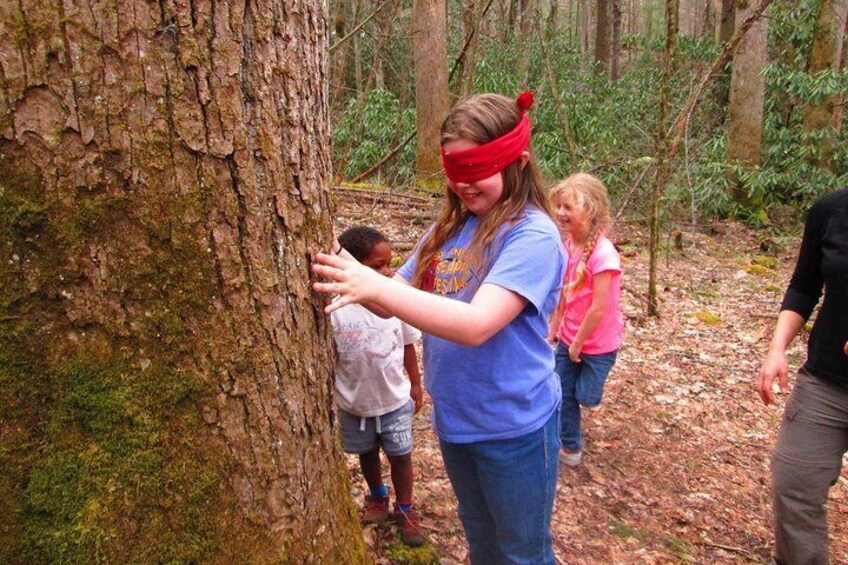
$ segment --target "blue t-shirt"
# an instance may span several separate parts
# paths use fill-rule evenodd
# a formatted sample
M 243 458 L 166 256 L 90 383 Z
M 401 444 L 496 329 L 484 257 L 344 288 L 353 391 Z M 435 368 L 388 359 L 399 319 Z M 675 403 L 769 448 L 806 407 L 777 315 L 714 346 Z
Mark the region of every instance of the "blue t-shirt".
M 496 237 L 490 268 L 484 274 L 472 269 L 466 259 L 466 253 L 478 223 L 477 216 L 471 216 L 458 234 L 447 241 L 436 258 L 431 292 L 469 303 L 482 283 L 490 283 L 512 291 L 527 299 L 528 303 L 521 313 L 504 328 L 480 346 L 465 346 L 424 333 L 424 358 L 425 384 L 433 401 L 433 421 L 436 433 L 443 440 L 454 443 L 466 443 L 519 437 L 542 427 L 561 403 L 560 382 L 554 371 L 554 358 L 551 347 L 546 340 L 548 321 L 556 306 L 563 280 L 565 261 L 561 238 L 552 220 L 545 213 L 528 208 L 523 217 Z M 417 251 L 397 272 L 408 281 L 412 279 L 418 256 Z

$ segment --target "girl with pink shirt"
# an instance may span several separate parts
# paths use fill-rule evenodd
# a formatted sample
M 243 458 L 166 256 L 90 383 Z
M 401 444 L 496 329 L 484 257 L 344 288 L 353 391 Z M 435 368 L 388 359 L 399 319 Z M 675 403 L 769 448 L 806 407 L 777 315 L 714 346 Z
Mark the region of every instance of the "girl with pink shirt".
M 582 462 L 581 406 L 592 409 L 600 404 L 606 379 L 614 364 L 623 336 L 623 319 L 620 308 L 621 259 L 613 244 L 605 235 L 610 222 L 609 201 L 606 188 L 601 181 L 589 174 L 577 173 L 554 186 L 551 192 L 551 200 L 567 253 L 568 261 L 560 303 L 550 323 L 549 341 L 557 343 L 555 371 L 560 378 L 562 390 L 562 449 L 559 461 L 574 468 Z

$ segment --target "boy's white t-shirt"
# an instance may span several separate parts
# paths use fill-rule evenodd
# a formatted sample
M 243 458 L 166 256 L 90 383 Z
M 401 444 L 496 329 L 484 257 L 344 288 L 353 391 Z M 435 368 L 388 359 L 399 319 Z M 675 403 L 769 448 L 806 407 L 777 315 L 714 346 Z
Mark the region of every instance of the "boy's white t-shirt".
M 422 336 L 418 330 L 396 318 L 383 319 L 358 304 L 351 304 L 333 312 L 331 318 L 338 359 L 335 377 L 336 402 L 342 410 L 361 417 L 374 417 L 399 409 L 409 401 L 411 384 L 404 370 L 404 346 L 414 343 Z

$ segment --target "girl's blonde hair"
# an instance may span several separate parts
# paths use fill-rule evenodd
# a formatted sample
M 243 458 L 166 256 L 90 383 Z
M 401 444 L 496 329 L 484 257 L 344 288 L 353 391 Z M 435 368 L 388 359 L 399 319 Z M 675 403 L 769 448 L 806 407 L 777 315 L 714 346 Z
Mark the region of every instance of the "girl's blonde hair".
M 502 226 L 520 219 L 526 206 L 532 206 L 550 215 L 550 211 L 543 181 L 533 155 L 532 147 L 527 147 L 530 157 L 522 168 L 519 159 L 508 165 L 501 171 L 503 182 L 503 191 L 499 200 L 491 211 L 481 218 L 468 249 L 469 266 L 488 268 L 489 257 L 487 253 Z M 472 141 L 481 145 L 497 139 L 512 130 L 518 123 L 521 115 L 514 99 L 499 94 L 481 94 L 458 103 L 451 111 L 441 126 L 441 144 L 460 139 Z M 420 288 L 427 272 L 444 243 L 460 230 L 472 213 L 462 206 L 461 199 L 446 186 L 446 197 L 441 211 L 434 225 L 420 245 L 417 264 L 411 281 L 412 285 Z
M 579 289 L 585 284 L 586 274 L 586 263 L 594 250 L 599 236 L 609 232 L 610 224 L 610 205 L 607 188 L 598 178 L 586 173 L 575 173 L 553 186 L 550 192 L 551 207 L 555 207 L 560 197 L 568 197 L 576 208 L 584 213 L 589 219 L 589 233 L 575 271 L 574 280 L 569 282 L 564 289 L 564 293 L 569 294 Z

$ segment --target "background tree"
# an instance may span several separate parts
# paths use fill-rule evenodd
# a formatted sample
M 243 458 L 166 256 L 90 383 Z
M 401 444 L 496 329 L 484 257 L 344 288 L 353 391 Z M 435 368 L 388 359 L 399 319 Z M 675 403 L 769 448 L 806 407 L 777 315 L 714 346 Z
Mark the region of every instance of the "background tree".
M 447 76 L 446 35 L 446 15 L 445 0 L 413 0 L 413 41 L 414 45 L 417 127 L 416 183 L 419 187 L 429 190 L 438 190 L 442 187 L 439 133 L 440 128 L 449 108 Z
M 597 0 L 596 5 L 596 28 L 594 52 L 595 60 L 598 66 L 598 71 L 602 73 L 609 73 L 610 67 L 610 13 L 608 0 Z
M 742 207 L 744 213 L 763 219 L 763 194 L 746 181 L 746 173 L 758 167 L 762 162 L 763 118 L 764 114 L 765 79 L 763 71 L 767 63 L 768 18 L 761 18 L 750 29 L 740 44 L 733 58 L 727 131 L 727 147 L 728 175 L 732 199 Z M 736 5 L 736 21 L 739 26 L 756 7 L 752 2 Z
M 679 8 L 679 0 L 665 0 L 665 17 L 666 29 L 663 56 L 663 70 L 660 80 L 659 91 L 659 102 L 660 110 L 656 136 L 657 148 L 657 162 L 653 182 L 653 188 L 651 198 L 649 277 L 647 313 L 651 317 L 659 314 L 659 305 L 656 291 L 657 279 L 657 262 L 661 229 L 661 215 L 660 202 L 669 176 L 670 140 L 667 130 L 671 92 L 671 83 L 675 66 Z
M 821 0 L 818 8 L 814 33 L 807 71 L 814 76 L 824 73 L 831 76 L 838 76 L 843 60 L 844 32 L 848 18 L 848 0 Z M 830 92 L 824 92 L 814 97 L 804 110 L 803 127 L 810 135 L 818 138 L 818 149 L 812 160 L 816 166 L 832 169 L 833 147 L 841 125 L 838 110 L 844 100 L 844 89 L 834 90 Z
M 611 31 L 611 45 L 610 68 L 610 79 L 617 80 L 621 73 L 621 41 L 622 19 L 622 0 L 611 0 L 611 10 L 612 14 Z
M 309 288 L 309 252 L 328 244 L 330 160 L 327 94 L 327 16 L 323 4 L 296 0 L 224 4 L 201 0 L 192 2 L 48 3 L 26 0 L 2 10 L 0 42 L 3 94 L 0 98 L 0 236 L 4 257 L 0 265 L 0 433 L 0 513 L 0 561 L 5 563 L 116 562 L 204 562 L 355 563 L 365 558 L 349 497 L 345 465 L 334 433 L 329 326 Z

